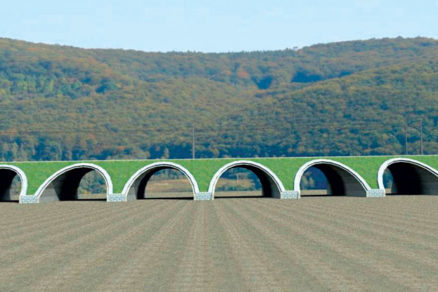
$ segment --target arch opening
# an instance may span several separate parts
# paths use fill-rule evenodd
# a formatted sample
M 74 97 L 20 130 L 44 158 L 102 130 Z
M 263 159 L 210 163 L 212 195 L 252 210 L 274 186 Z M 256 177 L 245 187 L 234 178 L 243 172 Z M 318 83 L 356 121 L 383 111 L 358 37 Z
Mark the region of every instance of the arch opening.
M 0 168 L 0 202 L 18 202 L 20 194 L 22 187 L 22 182 L 18 173 L 12 169 L 6 168 Z
M 273 172 L 264 166 L 258 163 L 250 161 L 235 161 L 224 166 L 216 172 L 209 185 L 209 192 L 212 196 L 212 198 L 221 198 L 225 197 L 228 198 L 232 197 L 236 198 L 247 197 L 272 197 L 279 198 L 281 197 L 281 193 L 285 191 L 281 182 Z M 259 188 L 259 194 L 254 196 L 250 194 L 246 196 L 238 195 L 232 195 L 222 196 L 220 193 L 216 194 L 221 185 L 217 185 L 219 180 L 224 174 L 226 179 L 228 175 L 224 173 L 231 171 L 230 174 L 232 177 L 233 172 L 239 173 L 236 169 L 244 169 L 247 175 L 248 180 L 252 180 L 254 189 Z M 243 181 L 236 180 L 242 188 Z
M 188 170 L 181 166 L 173 163 L 155 163 L 141 169 L 134 174 L 127 183 L 124 188 L 123 193 L 129 200 L 158 199 L 170 199 L 193 200 L 195 195 L 199 190 L 195 180 Z
M 389 165 L 384 170 L 382 178 L 383 186 L 387 195 L 438 195 L 438 174 L 431 169 L 428 169 L 419 165 L 406 161 L 399 161 L 401 162 L 396 162 Z
M 300 168 L 295 179 L 295 190 L 300 191 L 300 195 L 304 197 L 313 196 L 343 196 L 366 197 L 369 186 L 358 174 L 348 167 L 335 161 L 325 160 L 319 161 L 312 161 Z
M 39 198 L 39 202 L 64 201 L 91 200 L 104 201 L 112 192 L 112 182 L 105 170 L 97 166 L 90 164 L 80 164 L 67 167 L 57 172 L 44 182 L 37 191 L 35 195 Z
M 142 188 L 137 190 L 137 199 L 170 199 L 193 200 L 193 190 L 188 179 L 184 175 L 183 173 L 177 170 L 170 168 L 163 168 L 158 170 L 158 169 L 149 175 L 145 176 L 144 181 L 140 184 Z
M 305 171 L 303 175 L 302 179 L 300 183 L 301 195 L 302 197 L 311 196 L 318 196 L 333 195 L 333 190 L 332 185 L 324 173 L 320 168 L 316 167 L 311 167 Z M 334 192 L 337 193 L 339 192 Z
M 105 181 L 103 177 L 95 170 L 94 170 L 85 174 L 81 179 L 78 188 L 77 196 L 76 200 L 106 200 L 106 190 Z
M 269 197 L 271 190 L 270 188 L 264 188 L 261 179 L 265 176 L 258 174 L 254 171 L 244 167 L 235 167 L 229 169 L 221 175 L 217 183 L 215 191 L 215 198 L 246 198 Z

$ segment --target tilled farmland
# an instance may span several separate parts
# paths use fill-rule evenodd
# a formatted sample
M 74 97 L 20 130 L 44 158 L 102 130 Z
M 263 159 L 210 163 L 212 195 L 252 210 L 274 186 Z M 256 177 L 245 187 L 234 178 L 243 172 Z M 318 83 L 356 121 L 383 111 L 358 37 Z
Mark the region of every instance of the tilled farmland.
M 219 199 L 214 201 L 196 202 L 189 200 L 146 200 L 124 203 L 108 203 L 96 201 L 65 202 L 30 205 L 0 203 L 0 291 L 91 291 L 135 291 L 142 290 L 207 291 L 216 290 L 229 291 L 312 290 L 316 291 L 339 290 L 394 290 L 438 290 L 438 196 L 395 196 L 379 199 L 332 197 L 304 198 L 300 200 L 280 200 L 259 198 Z

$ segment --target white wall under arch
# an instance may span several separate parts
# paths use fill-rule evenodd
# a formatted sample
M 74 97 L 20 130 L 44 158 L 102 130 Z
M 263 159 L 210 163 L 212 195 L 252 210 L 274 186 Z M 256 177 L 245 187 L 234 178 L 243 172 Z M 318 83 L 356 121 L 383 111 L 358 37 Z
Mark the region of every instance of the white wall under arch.
M 391 158 L 393 159 L 386 160 L 380 167 L 378 173 L 378 179 L 377 177 L 379 189 L 382 190 L 386 191 L 385 188 L 383 180 L 383 176 L 385 171 L 390 165 L 398 163 L 404 163 L 413 165 L 427 171 L 438 178 L 438 170 L 437 170 L 426 164 L 416 160 L 408 158 Z
M 131 189 L 134 185 L 137 180 L 143 175 L 145 175 L 151 171 L 158 169 L 173 169 L 179 171 L 185 175 L 188 179 L 191 185 L 193 192 L 194 197 L 199 192 L 199 188 L 196 180 L 192 174 L 187 169 L 180 165 L 176 163 L 170 162 L 157 162 L 148 165 L 140 169 L 132 175 L 125 185 L 122 192 L 122 196 L 128 197 Z
M 302 166 L 299 169 L 295 176 L 294 183 L 294 190 L 300 192 L 300 184 L 302 177 L 307 170 L 312 167 L 318 165 L 330 165 L 345 171 L 354 178 L 360 183 L 364 190 L 366 195 L 367 192 L 371 190 L 369 185 L 358 173 L 346 165 L 342 163 L 333 160 L 325 159 L 316 159 L 306 163 Z
M 13 171 L 14 172 L 18 175 L 20 179 L 21 187 L 19 195 L 19 199 L 20 198 L 27 195 L 28 183 L 27 177 L 25 173 L 18 167 L 11 165 L 0 165 L 0 169 L 4 169 Z
M 113 192 L 113 186 L 111 178 L 107 171 L 101 167 L 97 165 L 90 163 L 78 163 L 63 168 L 57 171 L 47 179 L 44 182 L 38 189 L 35 194 L 38 202 L 41 200 L 41 197 L 49 185 L 53 182 L 60 176 L 67 173 L 72 170 L 82 168 L 87 169 L 91 169 L 97 171 L 104 179 L 106 185 L 107 199 Z
M 227 164 L 222 167 L 216 172 L 211 180 L 209 186 L 208 191 L 214 199 L 214 194 L 217 182 L 218 182 L 220 177 L 228 170 L 232 168 L 242 167 L 245 168 L 245 167 L 256 168 L 263 172 L 275 185 L 278 196 L 281 196 L 281 193 L 286 191 L 281 181 L 274 172 L 265 166 L 259 163 L 251 161 L 243 160 L 239 160 Z

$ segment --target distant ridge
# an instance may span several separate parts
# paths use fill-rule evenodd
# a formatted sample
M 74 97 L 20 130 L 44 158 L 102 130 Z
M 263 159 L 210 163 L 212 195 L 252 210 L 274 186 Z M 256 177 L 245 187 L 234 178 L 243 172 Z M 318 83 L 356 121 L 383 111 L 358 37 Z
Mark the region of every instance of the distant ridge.
M 39 44 L 0 38 L 0 160 L 47 160 L 133 158 L 186 158 L 192 155 L 192 134 L 195 127 L 196 153 L 198 157 L 353 155 L 421 153 L 421 143 L 424 153 L 438 153 L 438 40 L 424 38 L 377 39 L 316 45 L 296 50 L 230 53 L 151 53 L 128 50 L 102 49 L 83 49 L 66 46 Z

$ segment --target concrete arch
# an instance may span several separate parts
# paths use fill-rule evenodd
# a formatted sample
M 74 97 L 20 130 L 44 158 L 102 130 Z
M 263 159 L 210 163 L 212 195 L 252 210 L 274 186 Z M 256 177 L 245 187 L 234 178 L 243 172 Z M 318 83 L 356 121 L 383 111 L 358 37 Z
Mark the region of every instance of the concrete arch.
M 77 192 L 81 179 L 89 172 L 96 171 L 104 178 L 107 192 L 107 199 L 113 192 L 113 186 L 111 178 L 107 172 L 101 167 L 97 165 L 89 163 L 79 163 L 65 167 L 52 175 L 40 186 L 35 194 L 38 202 L 60 201 L 65 200 L 73 200 L 77 198 Z
M 294 185 L 294 190 L 300 192 L 300 185 L 302 177 L 306 171 L 311 167 L 316 167 L 325 174 L 329 183 L 335 191 L 340 194 L 355 196 L 360 196 L 367 197 L 367 192 L 371 189 L 367 182 L 356 172 L 352 169 L 344 164 L 336 161 L 325 159 L 317 159 L 308 162 L 302 166 L 300 168 L 295 176 Z
M 146 196 L 145 192 L 145 188 L 147 183 L 152 176 L 157 172 L 164 169 L 171 169 L 176 170 L 182 173 L 186 176 L 189 181 L 191 185 L 194 197 L 199 192 L 199 188 L 196 180 L 192 174 L 188 170 L 182 166 L 178 164 L 170 162 L 157 162 L 146 166 L 137 171 L 134 175 L 132 175 L 124 187 L 122 193 L 128 200 L 133 200 L 143 198 Z
M 208 191 L 211 195 L 211 198 L 214 199 L 214 194 L 217 182 L 222 175 L 227 171 L 234 168 L 243 168 L 252 171 L 259 179 L 261 183 L 262 187 L 263 196 L 269 196 L 277 198 L 280 198 L 282 192 L 285 192 L 285 189 L 280 179 L 268 168 L 259 163 L 251 161 L 241 160 L 239 161 L 235 161 L 227 164 L 218 170 L 214 175 L 210 182 Z
M 385 170 L 388 168 L 393 176 L 394 184 L 397 189 L 397 193 L 402 194 L 438 194 L 438 170 L 437 170 L 426 164 L 413 159 L 405 158 L 394 158 L 386 161 L 380 166 L 378 173 L 378 183 L 379 189 L 386 191 L 384 184 L 383 177 Z
M 0 165 L 0 201 L 10 201 L 12 200 L 10 192 L 10 189 L 13 179 L 18 175 L 20 179 L 21 185 L 19 196 L 19 201 L 22 197 L 27 195 L 27 191 L 28 185 L 27 177 L 23 171 L 19 168 L 15 166 L 9 165 Z

